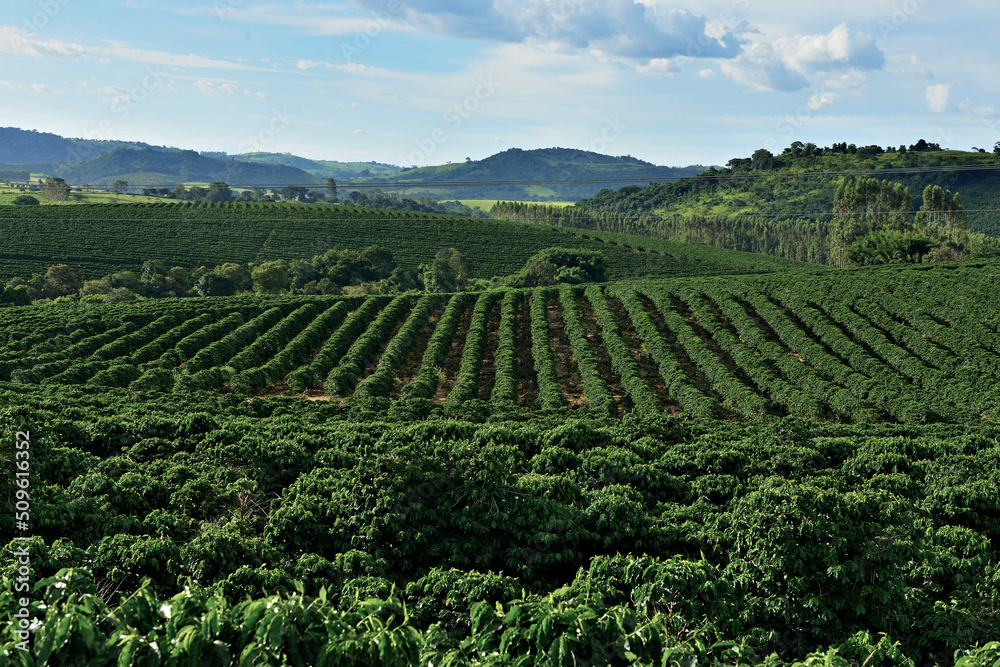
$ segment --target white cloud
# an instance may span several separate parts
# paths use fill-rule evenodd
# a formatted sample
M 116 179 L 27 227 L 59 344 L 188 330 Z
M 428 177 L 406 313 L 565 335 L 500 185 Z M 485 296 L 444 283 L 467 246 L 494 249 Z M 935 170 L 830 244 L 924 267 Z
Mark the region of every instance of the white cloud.
M 807 104 L 808 109 L 819 110 L 830 107 L 840 96 L 831 92 L 818 92 L 812 96 Z
M 226 96 L 234 96 L 241 95 L 259 100 L 267 99 L 270 96 L 261 92 L 255 92 L 243 89 L 232 83 L 225 83 L 217 84 L 204 80 L 195 81 L 193 86 L 205 95 L 209 97 Z
M 0 26 L 0 53 L 29 56 L 35 58 L 79 58 L 85 55 L 86 49 L 81 46 L 56 40 L 43 40 L 19 28 L 10 26 Z
M 673 60 L 664 58 L 654 58 L 644 65 L 637 65 L 636 69 L 641 73 L 646 74 L 653 74 L 674 75 L 680 71 L 680 67 Z
M 811 79 L 827 79 L 849 75 L 856 79 L 859 72 L 882 69 L 886 62 L 885 54 L 876 46 L 873 36 L 859 31 L 852 37 L 846 25 L 842 23 L 824 35 L 798 35 L 788 38 L 781 38 L 771 43 L 760 41 L 745 46 L 743 53 L 733 60 L 720 62 L 721 71 L 736 81 L 760 90 L 796 91 L 808 87 Z
M 925 90 L 925 96 L 930 110 L 936 113 L 942 113 L 948 110 L 950 106 L 950 88 L 951 84 L 936 84 L 928 86 Z
M 747 46 L 743 54 L 731 61 L 720 61 L 719 66 L 723 73 L 737 82 L 751 87 L 756 90 L 785 91 L 793 91 L 802 89 L 808 86 L 809 82 L 801 73 L 791 70 L 771 44 L 759 42 Z
M 996 116 L 996 111 L 994 107 L 987 105 L 978 105 L 967 99 L 960 101 L 957 105 L 962 112 L 981 117 L 992 118 Z
M 776 40 L 775 47 L 784 62 L 794 70 L 804 73 L 850 68 L 862 70 L 876 70 L 882 68 L 886 61 L 884 54 L 877 46 L 874 39 L 869 33 L 857 32 L 852 39 L 846 24 L 842 23 L 825 35 L 808 35 Z
M 740 49 L 738 36 L 718 23 L 684 9 L 664 9 L 655 4 L 645 5 L 634 0 L 604 0 L 600 3 L 581 0 L 526 0 L 519 2 L 508 0 L 412 0 L 404 4 L 403 15 L 390 17 L 392 22 L 408 26 L 420 32 L 460 38 L 512 43 L 552 43 L 567 48 L 585 49 L 607 55 L 637 60 L 645 64 L 650 73 L 662 73 L 662 67 L 652 62 L 683 56 L 697 58 L 727 58 L 736 56 Z M 355 0 L 359 6 L 374 11 L 384 11 L 382 0 Z
M 701 70 L 698 74 L 699 77 L 704 79 L 709 80 L 716 78 L 716 73 L 712 68 L 707 68 Z
M 299 59 L 296 63 L 297 68 L 304 71 L 318 67 L 324 67 L 329 69 L 335 67 L 330 63 L 304 59 Z
M 905 55 L 891 55 L 886 57 L 890 64 L 893 72 L 911 79 L 920 80 L 934 79 L 934 74 L 929 68 L 922 64 L 916 54 L 909 54 Z
M 32 90 L 37 93 L 56 93 L 60 92 L 43 83 L 39 83 L 30 85 Z

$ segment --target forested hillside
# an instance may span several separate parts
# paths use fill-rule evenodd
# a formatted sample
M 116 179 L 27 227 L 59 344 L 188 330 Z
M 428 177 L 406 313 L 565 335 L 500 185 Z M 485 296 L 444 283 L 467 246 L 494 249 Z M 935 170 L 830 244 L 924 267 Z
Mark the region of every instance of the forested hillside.
M 164 147 L 154 147 L 143 142 L 78 139 L 67 138 L 51 133 L 8 127 L 0 128 L 0 163 L 17 164 L 57 164 L 67 162 L 77 162 L 97 157 L 121 148 L 152 149 L 174 152 L 178 150 Z
M 731 160 L 724 170 L 712 168 L 697 177 L 667 184 L 606 189 L 572 207 L 529 206 L 517 203 L 503 203 L 493 208 L 492 217 L 589 229 L 608 230 L 761 253 L 825 264 L 838 264 L 842 258 L 834 238 L 838 215 L 834 205 L 838 190 L 866 180 L 908 189 L 910 200 L 904 208 L 916 214 L 922 210 L 932 219 L 941 212 L 932 208 L 943 200 L 938 191 L 960 196 L 950 205 L 961 210 L 962 226 L 968 233 L 937 255 L 954 258 L 996 255 L 1000 246 L 989 238 L 1000 235 L 1000 154 L 946 151 L 927 143 L 887 150 L 874 146 L 859 149 L 844 143 L 825 148 L 795 143 L 779 157 L 760 149 L 751 158 Z M 950 245 L 930 234 L 918 215 L 904 224 L 894 224 L 891 230 L 930 238 L 926 247 L 896 237 L 880 254 L 897 255 L 892 261 L 920 261 L 930 248 Z

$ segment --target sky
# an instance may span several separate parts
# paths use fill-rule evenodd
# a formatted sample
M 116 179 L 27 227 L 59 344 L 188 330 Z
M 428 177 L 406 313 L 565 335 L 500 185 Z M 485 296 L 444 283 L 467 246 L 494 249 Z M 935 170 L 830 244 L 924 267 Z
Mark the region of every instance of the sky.
M 512 148 L 567 147 L 635 157 L 660 165 L 717 164 L 766 148 L 776 154 L 793 142 L 901 145 L 924 139 L 955 149 L 992 148 L 1000 140 L 999 3 L 995 0 L 419 0 L 370 0 L 275 2 L 246 0 L 6 0 L 0 6 L 0 124 L 82 138 L 132 140 L 204 151 L 292 153 L 315 159 L 380 162 L 408 166 L 478 159 Z

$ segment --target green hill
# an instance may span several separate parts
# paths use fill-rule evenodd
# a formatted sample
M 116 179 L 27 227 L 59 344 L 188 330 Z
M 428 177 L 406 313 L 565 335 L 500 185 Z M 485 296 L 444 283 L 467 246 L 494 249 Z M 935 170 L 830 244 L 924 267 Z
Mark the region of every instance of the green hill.
M 915 208 L 919 208 L 921 195 L 926 185 L 937 185 L 961 194 L 966 212 L 966 227 L 1000 237 L 1000 154 L 942 150 L 915 145 L 905 152 L 873 146 L 857 148 L 843 144 L 825 148 L 795 143 L 778 156 L 761 149 L 748 158 L 734 158 L 722 169 L 712 168 L 693 179 L 645 187 L 629 186 L 615 191 L 607 190 L 578 205 L 582 209 L 594 212 L 611 212 L 624 216 L 653 214 L 662 218 L 700 216 L 735 216 L 742 215 L 820 220 L 832 217 L 834 193 L 848 175 L 839 172 L 866 172 L 860 175 L 897 182 L 909 187 Z
M 836 263 L 838 255 L 831 242 L 834 201 L 838 188 L 850 179 L 883 180 L 909 188 L 913 212 L 922 209 L 925 187 L 937 186 L 958 194 L 963 204 L 964 228 L 951 247 L 920 226 L 926 218 L 910 218 L 911 229 L 894 232 L 901 238 L 912 232 L 928 242 L 920 241 L 913 252 L 885 247 L 894 261 L 919 261 L 923 255 L 939 260 L 995 256 L 1000 248 L 1000 154 L 943 150 L 933 144 L 919 143 L 911 147 L 886 150 L 876 146 L 858 148 L 844 144 L 823 148 L 795 143 L 778 157 L 762 149 L 749 158 L 732 159 L 725 169 L 711 168 L 696 177 L 665 184 L 605 189 L 571 207 L 556 207 L 515 202 L 500 203 L 491 209 L 492 217 L 568 227 L 629 233 L 765 254 L 818 263 Z M 931 252 L 918 250 L 929 244 Z
M 16 165 L 56 165 L 69 162 L 78 162 L 94 158 L 121 148 L 152 149 L 167 152 L 178 152 L 177 148 L 157 147 L 141 142 L 105 140 L 95 140 L 66 138 L 55 134 L 9 127 L 0 128 L 0 162 Z
M 407 194 L 439 198 L 520 200 L 537 201 L 574 201 L 591 196 L 617 179 L 634 179 L 638 180 L 692 176 L 704 170 L 702 166 L 678 167 L 662 167 L 628 156 L 614 157 L 583 150 L 556 148 L 529 150 L 513 148 L 481 160 L 409 169 L 391 177 L 392 182 L 413 183 Z M 526 181 L 564 181 L 568 180 L 592 181 L 577 183 L 530 183 Z M 525 184 L 492 185 L 497 181 L 521 181 Z M 369 179 L 374 183 L 390 179 Z
M 132 149 L 120 148 L 108 154 L 76 164 L 63 164 L 53 174 L 73 184 L 110 185 L 119 179 L 128 181 L 131 186 L 152 186 L 169 187 L 181 182 L 200 182 L 223 181 L 232 185 L 283 186 L 289 184 L 319 184 L 321 180 L 297 168 L 280 165 L 257 164 L 232 160 L 224 161 L 205 157 L 194 151 L 181 151 L 173 154 L 149 149 Z

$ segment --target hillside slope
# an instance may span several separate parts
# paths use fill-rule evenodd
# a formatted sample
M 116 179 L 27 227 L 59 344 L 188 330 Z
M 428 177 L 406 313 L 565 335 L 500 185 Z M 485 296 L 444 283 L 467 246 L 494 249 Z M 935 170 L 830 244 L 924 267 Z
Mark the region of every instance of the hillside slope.
M 472 277 L 485 278 L 516 273 L 533 254 L 546 247 L 563 246 L 600 250 L 607 258 L 611 277 L 707 275 L 801 269 L 816 270 L 816 266 L 763 256 L 646 238 L 557 228 L 549 226 L 400 211 L 283 203 L 194 206 L 162 203 L 49 207 L 0 206 L 0 277 L 29 276 L 57 263 L 68 263 L 81 279 L 97 278 L 126 267 L 137 268 L 146 260 L 161 260 L 169 266 L 213 266 L 227 262 L 304 259 L 334 247 L 355 250 L 378 244 L 391 250 L 398 265 L 409 269 L 432 260 L 441 247 L 457 247 L 472 263 Z
M 10 127 L 0 128 L 0 164 L 56 164 L 68 162 L 77 162 L 94 158 L 121 148 L 152 149 L 169 152 L 175 152 L 179 149 L 153 146 L 142 142 L 104 140 L 71 139 L 51 133 Z
M 961 194 L 966 213 L 966 228 L 1000 237 L 1000 155 L 991 153 L 922 149 L 884 151 L 881 147 L 856 147 L 840 144 L 835 147 L 819 148 L 793 144 L 779 156 L 760 149 L 751 158 L 735 158 L 723 169 L 710 169 L 694 179 L 645 187 L 629 186 L 613 192 L 609 189 L 577 205 L 582 209 L 633 217 L 642 214 L 654 214 L 662 218 L 700 216 L 736 216 L 740 215 L 821 220 L 832 217 L 834 193 L 848 176 L 839 172 L 866 172 L 858 175 L 901 183 L 910 189 L 915 211 L 919 208 L 924 187 L 937 185 Z
M 221 154 L 217 155 L 209 153 L 208 156 L 220 159 L 233 159 L 241 161 L 260 164 L 283 165 L 295 167 L 322 179 L 333 178 L 340 183 L 359 178 L 363 179 L 373 176 L 378 177 L 394 175 L 400 171 L 398 166 L 372 162 L 345 162 L 311 159 L 289 154 L 269 153 L 249 153 L 233 155 Z

